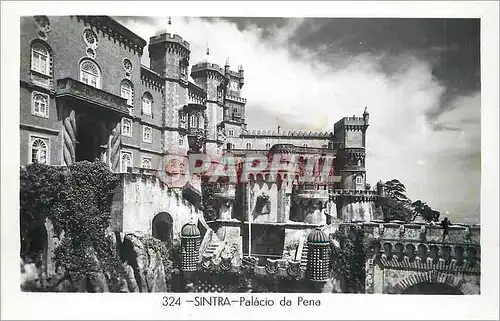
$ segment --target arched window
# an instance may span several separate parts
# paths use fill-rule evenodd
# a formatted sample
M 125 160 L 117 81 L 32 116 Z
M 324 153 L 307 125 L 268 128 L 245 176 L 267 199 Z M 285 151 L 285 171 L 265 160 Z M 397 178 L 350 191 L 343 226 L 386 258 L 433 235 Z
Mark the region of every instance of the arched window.
M 271 144 L 270 143 L 266 143 L 266 148 L 268 151 L 271 147 Z
M 48 117 L 49 111 L 49 99 L 48 95 L 37 92 L 33 92 L 32 111 L 33 114 L 37 116 L 44 117 Z
M 128 167 L 132 167 L 133 165 L 132 153 L 128 151 L 121 151 L 121 170 L 122 172 L 126 172 Z
M 133 106 L 133 86 L 131 82 L 126 80 L 124 80 L 121 82 L 120 89 L 121 97 L 126 99 L 129 106 Z
M 34 42 L 31 47 L 31 68 L 32 70 L 47 76 L 51 76 L 50 53 L 46 46 L 39 42 Z
M 97 88 L 101 88 L 101 74 L 100 69 L 97 65 L 97 64 L 90 60 L 83 60 L 80 65 L 80 81 L 89 85 Z
M 246 148 L 247 150 L 251 149 L 251 143 L 247 142 L 246 144 Z
M 143 94 L 142 101 L 142 113 L 145 115 L 151 115 L 152 113 L 152 109 L 153 99 L 152 95 L 148 92 L 146 92 Z
M 308 147 L 308 145 L 309 144 L 305 143 L 304 142 L 303 147 Z
M 31 144 L 31 163 L 49 164 L 48 163 L 48 144 L 45 139 L 39 138 L 33 138 Z

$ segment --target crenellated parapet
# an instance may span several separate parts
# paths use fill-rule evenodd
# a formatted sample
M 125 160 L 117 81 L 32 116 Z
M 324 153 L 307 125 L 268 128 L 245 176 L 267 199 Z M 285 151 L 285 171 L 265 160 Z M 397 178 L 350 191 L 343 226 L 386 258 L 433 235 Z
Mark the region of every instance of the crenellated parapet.
M 329 138 L 332 134 L 331 132 L 323 132 L 301 131 L 287 131 L 255 130 L 251 130 L 241 135 L 241 137 L 249 138 L 266 137 L 295 138 L 312 138 L 325 139 Z
M 164 33 L 157 36 L 150 37 L 149 48 L 150 46 L 150 52 L 152 47 L 163 46 L 166 51 L 170 53 L 174 53 L 179 55 L 189 60 L 190 50 L 190 44 L 184 40 L 178 35 L 168 33 Z
M 209 79 L 212 79 L 217 80 L 221 82 L 224 81 L 224 69 L 223 69 L 216 64 L 214 63 L 205 62 L 201 63 L 198 63 L 192 66 L 191 71 L 191 77 L 195 78 L 206 77 Z
M 332 189 L 330 192 L 330 198 L 335 201 L 339 200 L 340 198 L 344 199 L 348 199 L 353 202 L 357 202 L 374 201 L 378 198 L 378 194 L 374 191 L 368 190 L 360 190 L 340 189 Z
M 423 224 L 409 224 L 387 223 L 383 224 L 371 223 L 363 224 L 365 238 L 370 246 L 370 253 L 375 262 L 385 268 L 411 270 L 433 270 L 451 273 L 480 274 L 480 227 L 476 225 L 469 226 L 465 225 L 450 225 L 448 235 L 444 235 L 442 227 Z

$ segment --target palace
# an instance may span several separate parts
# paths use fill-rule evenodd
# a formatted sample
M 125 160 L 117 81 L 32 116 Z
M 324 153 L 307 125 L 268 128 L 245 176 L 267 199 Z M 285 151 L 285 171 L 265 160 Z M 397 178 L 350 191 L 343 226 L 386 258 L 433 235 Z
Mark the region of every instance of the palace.
M 111 228 L 116 235 L 151 235 L 171 245 L 176 243 L 183 247 L 181 270 L 187 273 L 216 270 L 229 273 L 252 269 L 259 275 L 268 274 L 299 279 L 304 278 L 321 283 L 329 279 L 329 236 L 343 224 L 360 224 L 377 239 L 387 239 L 387 246 L 374 252 L 375 260 L 369 261 L 367 288 L 376 293 L 404 290 L 383 284 L 383 268 L 396 268 L 400 261 L 392 260 L 392 241 L 398 255 L 404 256 L 397 238 L 407 238 L 416 244 L 423 260 L 427 260 L 427 244 L 417 236 L 435 232 L 416 226 L 379 226 L 382 214 L 376 198 L 384 196 L 384 185 L 378 183 L 375 191 L 366 183 L 365 152 L 369 115 L 366 108 L 361 116 L 345 117 L 336 122 L 330 132 L 277 131 L 249 130 L 245 121 L 246 101 L 243 94 L 245 79 L 243 66 L 232 69 L 228 60 L 223 67 L 213 62 L 208 49 L 204 61 L 191 63 L 191 45 L 178 34 L 164 33 L 152 36 L 147 42 L 108 16 L 37 16 L 21 18 L 20 113 L 20 164 L 25 165 L 36 162 L 67 167 L 75 162 L 100 160 L 121 177 L 113 199 Z M 246 184 L 217 183 L 214 192 L 216 217 L 206 217 L 201 201 L 200 185 L 193 184 L 195 174 L 183 173 L 191 184 L 172 186 L 161 175 L 165 170 L 165 159 L 175 157 L 185 158 L 196 153 L 211 155 L 212 159 L 231 153 L 241 162 L 250 154 L 260 154 L 273 159 L 292 154 L 303 164 L 309 159 L 333 158 L 333 173 L 340 178 L 334 185 L 320 182 L 298 183 L 293 175 L 272 177 L 265 174 L 250 174 Z M 459 229 L 456 235 L 465 236 L 459 251 L 471 244 L 471 259 L 477 256 L 478 229 Z M 147 44 L 151 65 L 141 65 L 141 58 Z M 378 269 L 373 267 L 381 252 L 389 257 Z M 414 256 L 415 246 L 407 242 L 407 247 L 409 258 Z M 432 244 L 430 257 L 440 263 Z M 49 236 L 47 252 L 51 252 L 55 246 Z M 463 279 L 456 278 L 447 281 L 463 284 Z M 448 271 L 443 260 L 440 274 Z M 478 291 L 475 285 L 467 292 L 474 293 Z M 430 273 L 430 280 L 441 276 Z M 54 270 L 49 261 L 47 271 Z M 477 275 L 477 270 L 467 270 L 472 274 Z M 52 228 L 46 224 L 48 235 Z

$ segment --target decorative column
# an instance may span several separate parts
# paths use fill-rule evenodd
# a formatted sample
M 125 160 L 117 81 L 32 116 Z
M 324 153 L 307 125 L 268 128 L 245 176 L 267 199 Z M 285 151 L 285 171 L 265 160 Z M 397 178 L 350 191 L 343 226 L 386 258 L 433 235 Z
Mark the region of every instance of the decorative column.
M 307 262 L 307 273 L 311 281 L 318 282 L 325 282 L 329 279 L 330 243 L 328 237 L 321 229 L 317 228 L 308 235 L 307 240 L 308 245 Z
M 72 165 L 75 161 L 76 138 L 76 134 L 77 130 L 76 129 L 75 110 L 71 110 L 68 116 L 64 119 L 63 124 L 63 151 L 64 165 L 68 166 Z
M 196 225 L 192 223 L 187 223 L 182 227 L 181 232 L 181 265 L 180 269 L 184 272 L 192 272 L 197 270 L 197 266 L 199 258 L 200 232 Z
M 121 136 L 121 122 L 118 122 L 112 132 L 110 139 L 109 148 L 108 147 L 109 153 L 108 151 L 109 157 L 109 163 L 112 171 L 115 172 L 119 172 L 120 168 L 119 169 L 120 163 L 120 158 Z

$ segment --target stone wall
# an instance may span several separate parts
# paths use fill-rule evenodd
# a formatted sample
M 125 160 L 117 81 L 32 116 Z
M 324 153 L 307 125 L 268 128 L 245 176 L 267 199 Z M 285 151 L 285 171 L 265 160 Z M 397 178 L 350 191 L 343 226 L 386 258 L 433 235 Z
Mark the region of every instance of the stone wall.
M 112 211 L 111 226 L 114 231 L 125 233 L 136 233 L 140 235 L 151 235 L 153 218 L 158 214 L 164 212 L 168 213 L 173 218 L 173 233 L 174 241 L 180 237 L 180 231 L 183 225 L 193 220 L 195 224 L 198 222 L 198 216 L 203 214 L 181 196 L 181 189 L 170 189 L 153 175 L 124 173 L 120 174 L 120 182 L 114 193 Z

